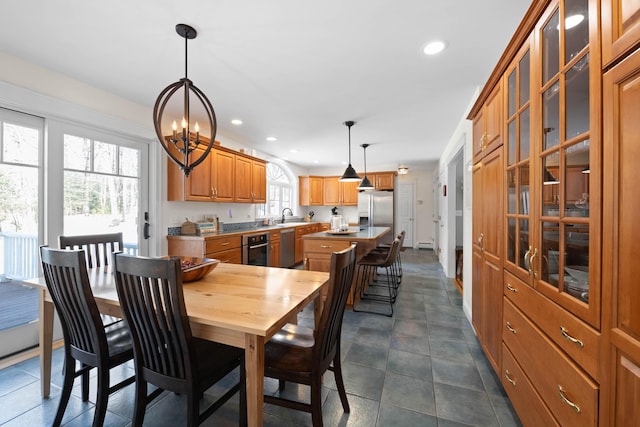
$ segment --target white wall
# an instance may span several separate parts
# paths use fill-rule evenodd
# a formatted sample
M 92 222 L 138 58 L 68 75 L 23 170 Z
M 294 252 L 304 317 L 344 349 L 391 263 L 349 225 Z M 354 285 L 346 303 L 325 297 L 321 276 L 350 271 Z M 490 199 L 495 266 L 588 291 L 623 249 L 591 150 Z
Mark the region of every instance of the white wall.
M 471 322 L 472 308 L 472 252 L 472 176 L 471 172 L 472 162 L 472 122 L 466 119 L 470 109 L 479 95 L 480 88 L 477 88 L 465 112 L 444 151 L 434 172 L 440 177 L 440 182 L 448 187 L 447 194 L 451 200 L 446 200 L 440 192 L 440 202 L 443 207 L 442 212 L 445 227 L 441 227 L 440 244 L 442 251 L 440 261 L 447 277 L 455 277 L 454 257 L 456 242 L 453 238 L 450 227 L 456 228 L 455 214 L 455 185 L 453 181 L 455 177 L 455 157 L 461 148 L 464 155 L 463 165 L 464 169 L 463 176 L 464 194 L 462 223 L 463 227 L 463 309 L 467 317 Z

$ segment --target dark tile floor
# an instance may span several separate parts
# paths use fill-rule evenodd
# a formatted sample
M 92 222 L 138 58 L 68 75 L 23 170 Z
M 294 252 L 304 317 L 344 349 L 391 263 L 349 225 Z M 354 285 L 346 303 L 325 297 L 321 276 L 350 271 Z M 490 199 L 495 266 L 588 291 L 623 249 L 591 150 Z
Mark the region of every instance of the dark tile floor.
M 343 372 L 351 410 L 349 414 L 343 412 L 332 374 L 327 372 L 323 388 L 323 414 L 325 426 L 520 426 L 519 421 L 497 378 L 486 359 L 468 321 L 462 313 L 462 300 L 451 281 L 445 278 L 431 250 L 409 250 L 403 252 L 404 276 L 392 318 L 349 311 L 345 313 L 342 337 Z M 0 423 L 1 427 L 50 425 L 54 417 L 60 395 L 62 351 L 54 351 L 52 396 L 48 399 L 40 399 L 39 360 L 34 358 L 0 371 Z M 184 397 L 165 392 L 146 412 L 145 426 L 175 426 L 184 424 Z M 110 396 L 106 426 L 129 426 L 133 408 L 133 385 Z M 265 404 L 264 421 L 265 426 L 290 426 L 311 425 L 311 415 Z M 83 403 L 80 398 L 78 380 L 63 421 L 64 426 L 89 426 L 93 416 L 93 402 Z M 237 395 L 209 419 L 204 425 L 237 426 L 238 404 Z M 287 396 L 308 399 L 308 389 L 288 384 L 284 392 Z M 277 394 L 277 381 L 265 379 L 265 393 Z M 298 317 L 301 324 L 312 324 L 312 310 L 306 310 Z M 221 393 L 223 383 L 209 390 L 204 398 L 210 399 Z M 117 377 L 134 372 L 130 366 L 114 373 Z M 90 401 L 96 394 L 92 389 Z M 222 380 L 230 383 L 234 378 Z

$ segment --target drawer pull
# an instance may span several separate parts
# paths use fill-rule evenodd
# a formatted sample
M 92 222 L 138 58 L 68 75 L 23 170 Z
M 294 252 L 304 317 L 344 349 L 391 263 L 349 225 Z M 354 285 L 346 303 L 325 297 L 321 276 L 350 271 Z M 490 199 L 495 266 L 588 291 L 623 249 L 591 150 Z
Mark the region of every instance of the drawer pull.
M 580 347 L 584 347 L 584 343 L 580 340 L 575 338 L 568 334 L 568 330 L 562 326 L 560 326 L 560 331 L 563 337 L 572 342 L 580 346 Z
M 512 384 L 512 386 L 516 386 L 516 381 L 509 376 L 511 375 L 510 372 L 507 370 L 506 369 L 504 375 L 508 382 Z
M 332 247 L 332 245 L 320 245 L 320 248 L 325 249 L 333 248 Z
M 518 333 L 517 332 L 511 325 L 510 322 L 507 321 L 506 324 L 506 329 L 513 333 L 514 334 Z
M 223 242 L 222 241 L 221 246 L 225 246 L 229 245 L 229 242 Z
M 508 290 L 512 292 L 517 293 L 518 291 L 517 289 L 513 287 L 510 283 L 507 283 L 506 287 L 507 289 Z
M 561 385 L 558 385 L 558 393 L 562 401 L 571 407 L 579 414 L 581 413 L 581 410 L 579 406 L 572 402 L 566 397 L 565 392 L 565 391 Z

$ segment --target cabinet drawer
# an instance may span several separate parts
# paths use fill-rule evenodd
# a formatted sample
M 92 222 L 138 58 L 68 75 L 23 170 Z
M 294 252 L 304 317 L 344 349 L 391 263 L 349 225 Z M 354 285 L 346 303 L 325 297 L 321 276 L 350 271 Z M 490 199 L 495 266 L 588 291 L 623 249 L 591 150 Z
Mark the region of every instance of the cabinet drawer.
M 503 320 L 504 324 L 503 335 L 503 340 L 515 359 L 526 374 L 559 423 L 564 426 L 597 426 L 598 386 L 585 374 L 519 310 L 505 297 Z
M 344 241 L 345 242 L 337 241 L 315 240 L 307 240 L 303 240 L 304 248 L 304 252 L 307 253 L 311 252 L 316 253 L 324 253 L 329 254 L 333 252 L 340 251 L 346 249 L 350 246 L 350 242 Z
M 273 230 L 271 231 L 270 232 L 270 241 L 272 242 L 276 240 L 280 240 L 281 236 L 281 234 L 280 230 Z
M 504 294 L 510 301 L 522 311 L 579 365 L 593 378 L 598 382 L 599 378 L 598 366 L 600 355 L 600 334 L 589 326 L 511 274 L 505 271 L 504 282 Z
M 205 250 L 207 254 L 214 252 L 217 252 L 234 248 L 239 248 L 241 245 L 241 236 L 230 236 L 228 237 L 210 239 L 206 240 Z
M 524 373 L 507 347 L 503 343 L 502 348 L 502 367 L 501 378 L 502 384 L 521 421 L 525 427 L 530 426 L 559 426 L 551 413 Z
M 235 248 L 233 249 L 229 249 L 227 250 L 208 253 L 206 255 L 207 258 L 212 258 L 217 259 L 221 262 L 235 264 L 242 264 L 242 254 L 240 248 Z

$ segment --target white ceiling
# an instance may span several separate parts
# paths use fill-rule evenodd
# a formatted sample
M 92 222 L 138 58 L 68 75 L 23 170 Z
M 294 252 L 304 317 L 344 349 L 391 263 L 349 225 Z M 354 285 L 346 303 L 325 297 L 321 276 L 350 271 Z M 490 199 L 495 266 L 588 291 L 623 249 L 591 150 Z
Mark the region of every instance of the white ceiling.
M 356 169 L 363 170 L 362 143 L 369 143 L 366 162 L 369 170 L 395 169 L 399 163 L 414 168 L 431 168 L 462 119 L 476 89 L 483 86 L 531 2 L 523 0 L 320 0 L 217 0 L 213 1 L 127 0 L 91 1 L 83 0 L 22 0 L 3 3 L 0 30 L 0 50 L 152 108 L 162 88 L 184 77 L 184 40 L 175 33 L 175 24 L 186 23 L 197 29 L 199 37 L 189 42 L 189 78 L 209 97 L 218 118 L 218 133 L 253 148 L 308 168 L 342 168 L 348 156 L 346 119 L 357 121 L 351 130 L 352 162 Z M 425 44 L 432 39 L 444 39 L 449 47 L 439 55 L 428 57 L 421 52 Z M 238 127 L 229 124 L 232 118 L 241 118 L 245 124 Z M 266 142 L 267 135 L 279 138 L 276 142 Z

